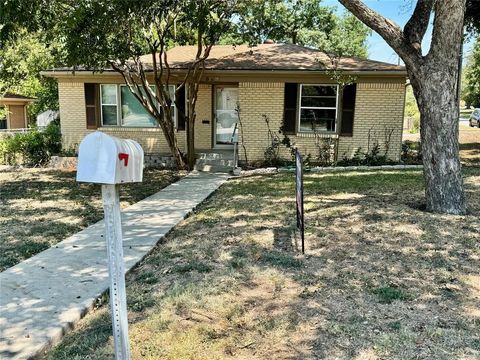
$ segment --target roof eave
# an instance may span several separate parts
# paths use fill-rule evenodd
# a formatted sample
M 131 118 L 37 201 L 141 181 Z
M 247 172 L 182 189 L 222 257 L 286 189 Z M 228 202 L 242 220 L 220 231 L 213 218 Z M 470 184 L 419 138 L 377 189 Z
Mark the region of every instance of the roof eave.
M 272 74 L 272 73 L 289 75 L 299 73 L 307 73 L 315 75 L 321 75 L 326 74 L 327 70 L 310 70 L 306 69 L 296 70 L 291 69 L 283 70 L 271 69 L 273 70 L 257 69 L 205 69 L 204 73 L 205 75 L 212 74 L 220 74 L 224 73 L 233 74 L 241 74 L 243 75 L 254 72 L 256 74 Z M 112 74 L 121 75 L 116 72 L 111 70 L 102 72 L 87 70 L 77 70 L 73 71 L 61 70 L 49 70 L 47 71 L 42 71 L 40 74 L 44 76 L 55 78 L 59 78 L 72 77 L 77 75 L 84 76 L 112 76 Z M 372 70 L 370 69 L 366 70 L 358 69 L 356 70 L 343 70 L 341 71 L 349 75 L 362 75 L 366 76 L 379 75 L 386 75 L 407 76 L 407 72 L 403 69 L 395 70 Z M 186 69 L 180 68 L 174 69 L 171 71 L 181 73 L 187 70 Z M 152 71 L 150 69 L 147 73 Z

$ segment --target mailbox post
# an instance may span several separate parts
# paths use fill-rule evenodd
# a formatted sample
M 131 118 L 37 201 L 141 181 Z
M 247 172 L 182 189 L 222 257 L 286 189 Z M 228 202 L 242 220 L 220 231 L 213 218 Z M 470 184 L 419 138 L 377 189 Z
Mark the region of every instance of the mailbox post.
M 141 182 L 143 177 L 143 171 L 144 155 L 141 146 L 133 140 L 124 140 L 109 136 L 101 132 L 94 132 L 83 139 L 79 147 L 77 171 L 77 182 L 101 183 L 104 212 L 105 234 L 109 272 L 110 294 L 110 300 L 115 352 L 116 360 L 130 360 L 130 349 L 129 345 L 124 262 L 123 253 L 123 245 L 119 196 L 119 184 L 131 182 Z

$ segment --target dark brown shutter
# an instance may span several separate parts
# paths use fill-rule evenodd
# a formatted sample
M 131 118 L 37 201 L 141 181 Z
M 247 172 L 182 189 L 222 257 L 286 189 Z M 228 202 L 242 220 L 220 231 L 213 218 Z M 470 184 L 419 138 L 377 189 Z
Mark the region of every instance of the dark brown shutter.
M 284 134 L 296 134 L 297 103 L 298 95 L 298 83 L 285 83 L 284 94 L 284 116 L 283 121 L 282 130 Z
M 97 129 L 99 125 L 100 121 L 99 110 L 99 85 L 92 83 L 85 83 L 84 86 L 85 97 L 86 115 L 86 125 L 87 129 Z
M 355 107 L 356 89 L 356 84 L 351 84 L 344 87 L 342 95 L 341 123 L 341 127 L 340 136 L 353 136 L 354 111 Z
M 175 102 L 177 113 L 177 130 L 185 130 L 186 126 L 186 120 L 185 99 L 185 86 L 182 86 L 176 93 L 176 97 Z

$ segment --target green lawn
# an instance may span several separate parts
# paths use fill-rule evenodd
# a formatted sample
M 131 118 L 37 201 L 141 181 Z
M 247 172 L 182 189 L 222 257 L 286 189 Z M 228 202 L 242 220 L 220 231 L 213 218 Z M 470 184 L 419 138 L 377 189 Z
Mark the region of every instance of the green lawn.
M 424 212 L 422 175 L 420 171 L 374 171 L 331 174 L 309 174 L 305 175 L 306 256 L 301 255 L 295 234 L 294 183 L 292 174 L 231 180 L 204 203 L 194 214 L 184 221 L 138 266 L 127 277 L 130 335 L 133 359 L 478 359 L 480 355 L 480 236 L 478 230 L 480 210 L 480 168 L 465 168 L 465 181 L 470 214 L 463 216 L 447 216 Z M 50 359 L 113 359 L 109 306 L 102 305 L 87 315 L 71 333 L 44 358 Z
M 58 171 L 40 168 L 34 169 L 24 169 L 0 172 L 0 272 L 46 249 L 73 234 L 103 218 L 103 211 L 101 201 L 100 186 L 89 184 L 80 184 L 75 181 L 75 171 Z M 144 177 L 144 181 L 141 186 L 131 184 L 122 186 L 121 193 L 122 206 L 127 206 L 155 193 L 167 185 L 179 179 L 180 174 L 171 171 L 147 170 Z
M 465 118 L 469 118 L 474 109 L 473 107 L 469 109 L 462 108 L 461 110 L 460 108 L 460 117 Z

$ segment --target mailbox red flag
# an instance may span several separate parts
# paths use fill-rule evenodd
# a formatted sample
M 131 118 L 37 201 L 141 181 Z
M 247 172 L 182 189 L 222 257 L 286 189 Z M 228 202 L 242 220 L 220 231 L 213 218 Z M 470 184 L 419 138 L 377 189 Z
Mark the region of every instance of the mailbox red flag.
M 118 157 L 121 162 L 123 160 L 124 162 L 124 166 L 128 166 L 128 162 L 129 154 L 124 153 L 120 153 L 119 152 Z

